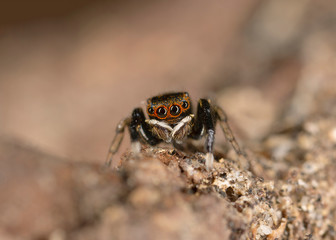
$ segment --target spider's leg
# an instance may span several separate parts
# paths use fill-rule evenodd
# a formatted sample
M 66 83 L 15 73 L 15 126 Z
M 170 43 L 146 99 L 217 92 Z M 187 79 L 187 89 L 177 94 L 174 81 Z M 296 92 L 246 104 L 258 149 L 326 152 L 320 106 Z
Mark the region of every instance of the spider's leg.
M 111 143 L 108 154 L 106 159 L 105 166 L 109 167 L 111 165 L 113 156 L 118 150 L 122 141 L 123 140 L 125 127 L 129 125 L 131 121 L 131 119 L 130 118 L 126 118 L 122 120 L 121 120 L 117 126 L 116 129 L 116 134 Z
M 140 146 L 139 144 L 140 138 L 142 139 L 149 144 L 153 146 L 161 142 L 161 138 L 160 140 L 151 130 L 152 126 L 146 122 L 146 119 L 142 109 L 141 108 L 137 108 L 133 110 L 131 124 L 130 122 L 129 129 L 131 137 L 131 141 L 133 146 L 137 146 L 135 147 L 135 151 L 136 149 L 140 150 Z
M 132 149 L 133 152 L 140 152 L 140 135 L 145 141 L 151 145 L 155 145 L 161 141 L 153 135 L 150 130 L 150 126 L 145 122 L 146 119 L 143 112 L 141 108 L 137 108 L 132 111 L 132 116 L 125 119 L 120 122 L 117 126 L 116 130 L 116 134 L 110 146 L 106 161 L 105 166 L 109 167 L 111 164 L 113 159 L 113 155 L 117 152 L 124 136 L 125 127 L 128 127 L 129 129 L 131 139 Z
M 230 143 L 233 148 L 238 155 L 241 155 L 246 156 L 246 153 L 240 149 L 239 145 L 234 136 L 228 123 L 228 119 L 226 114 L 223 109 L 218 106 L 215 106 L 216 113 L 219 120 L 220 125 L 224 133 L 225 137 Z
M 194 123 L 192 131 L 189 137 L 196 139 L 198 139 L 203 136 L 202 135 L 205 130 L 206 136 L 205 148 L 207 153 L 206 154 L 206 169 L 209 170 L 213 167 L 214 156 L 213 155 L 213 148 L 215 136 L 215 122 L 216 120 L 215 115 L 208 100 L 204 99 L 200 99 L 198 103 L 197 112 Z

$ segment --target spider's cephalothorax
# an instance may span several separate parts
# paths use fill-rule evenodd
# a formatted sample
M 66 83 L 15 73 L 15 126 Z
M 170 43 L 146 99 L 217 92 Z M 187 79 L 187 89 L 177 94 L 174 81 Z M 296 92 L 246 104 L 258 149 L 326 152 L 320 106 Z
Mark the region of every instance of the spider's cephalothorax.
M 191 102 L 188 92 L 180 92 L 178 93 L 168 93 L 163 95 L 152 97 L 147 100 L 147 113 L 150 119 L 146 119 L 142 109 L 138 108 L 134 109 L 132 115 L 121 121 L 118 125 L 116 131 L 116 135 L 112 141 L 106 163 L 109 167 L 112 161 L 112 157 L 118 150 L 124 134 L 124 130 L 127 125 L 129 129 L 133 147 L 133 151 L 140 152 L 140 139 L 153 146 L 163 141 L 169 143 L 181 143 L 186 137 L 198 139 L 205 135 L 206 137 L 205 147 L 206 151 L 206 167 L 209 171 L 213 165 L 213 148 L 215 133 L 215 127 L 218 120 L 227 139 L 231 144 L 238 155 L 244 155 L 235 139 L 228 124 L 226 115 L 224 111 L 216 105 L 212 105 L 208 99 L 200 99 L 197 107 L 196 118 L 192 113 Z
M 166 94 L 154 97 L 147 100 L 147 112 L 150 119 L 163 120 L 168 123 L 173 125 L 178 123 L 182 119 L 191 113 L 191 109 L 190 98 L 187 92 L 182 93 L 174 93 Z

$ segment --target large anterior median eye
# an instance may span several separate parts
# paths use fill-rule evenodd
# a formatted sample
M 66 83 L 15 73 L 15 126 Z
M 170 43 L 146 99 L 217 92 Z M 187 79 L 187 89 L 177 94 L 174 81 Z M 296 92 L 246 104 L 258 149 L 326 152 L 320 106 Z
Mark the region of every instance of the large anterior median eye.
M 163 106 L 159 107 L 156 111 L 157 115 L 159 118 L 163 118 L 166 117 L 167 113 L 167 109 L 164 107 Z
M 177 105 L 172 105 L 170 108 L 170 113 L 171 115 L 176 116 L 180 114 L 181 110 L 179 106 Z

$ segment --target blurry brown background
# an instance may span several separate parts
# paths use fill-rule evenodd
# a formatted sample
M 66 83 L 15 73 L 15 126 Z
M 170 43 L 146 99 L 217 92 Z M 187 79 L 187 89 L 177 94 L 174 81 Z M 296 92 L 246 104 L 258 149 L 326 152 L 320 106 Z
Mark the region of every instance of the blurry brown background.
M 232 124 L 241 138 L 252 139 L 261 138 L 282 114 L 284 107 L 290 104 L 292 95 L 298 83 L 322 81 L 321 78 L 309 78 L 314 72 L 314 66 L 324 67 L 331 61 L 327 54 L 334 49 L 334 37 L 336 14 L 334 1 L 287 0 L 277 1 L 248 0 L 232 1 L 95 1 L 72 1 L 41 1 L 6 1 L 0 9 L 0 134 L 5 137 L 17 139 L 58 156 L 68 157 L 77 160 L 103 162 L 117 122 L 128 114 L 146 98 L 167 91 L 189 91 L 194 100 L 207 96 L 216 98 L 221 106 L 225 108 L 232 120 Z M 328 73 L 333 76 L 333 64 Z M 309 59 L 317 59 L 314 63 Z
M 69 0 L 65 1 L 9 1 L 0 3 L 0 240 L 7 240 L 152 239 L 159 235 L 163 239 L 228 239 L 230 233 L 252 233 L 257 231 L 253 221 L 271 221 L 261 229 L 273 232 L 283 228 L 288 239 L 335 239 L 335 191 L 336 97 L 336 0 L 256 0 L 108 1 Z M 227 111 L 231 126 L 239 142 L 249 154 L 249 161 L 233 158 L 220 130 L 216 136 L 216 148 L 227 152 L 221 173 L 201 175 L 200 160 L 196 161 L 196 167 L 165 150 L 166 158 L 156 154 L 137 161 L 124 161 L 123 171 L 102 173 L 100 166 L 104 161 L 117 123 L 149 97 L 168 91 L 188 91 L 195 102 L 201 97 L 211 97 Z M 231 183 L 224 189 L 214 185 L 216 177 Z M 129 137 L 126 135 L 121 154 L 127 152 Z M 289 221 L 279 226 L 273 215 Z M 227 181 L 227 173 L 244 180 Z M 257 205 L 244 202 L 249 198 L 255 198 Z M 194 166 L 193 174 L 189 175 L 189 166 Z M 250 183 L 245 182 L 244 174 L 250 178 Z M 260 214 L 264 207 L 270 210 Z

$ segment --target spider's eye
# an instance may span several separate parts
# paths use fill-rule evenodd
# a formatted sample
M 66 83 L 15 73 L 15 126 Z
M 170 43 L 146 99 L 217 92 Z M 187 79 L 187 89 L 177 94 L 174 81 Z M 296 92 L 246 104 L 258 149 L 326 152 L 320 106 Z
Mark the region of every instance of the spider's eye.
M 177 105 L 172 105 L 170 108 L 170 114 L 174 116 L 180 115 L 179 114 L 181 110 L 179 106 Z
M 149 107 L 151 108 L 148 108 L 148 113 L 150 114 L 154 114 L 154 110 L 153 107 Z
M 164 118 L 167 114 L 167 109 L 164 107 L 159 107 L 156 111 L 158 117 L 160 118 Z
M 183 101 L 182 103 L 182 107 L 185 109 L 188 108 L 189 105 L 187 101 Z

